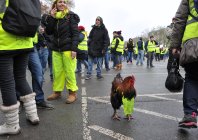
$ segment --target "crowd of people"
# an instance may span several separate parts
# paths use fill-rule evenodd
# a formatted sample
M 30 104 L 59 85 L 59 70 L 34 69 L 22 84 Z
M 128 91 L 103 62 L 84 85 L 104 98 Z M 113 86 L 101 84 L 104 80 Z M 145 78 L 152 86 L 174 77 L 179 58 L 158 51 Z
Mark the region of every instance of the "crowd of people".
M 103 63 L 107 72 L 112 68 L 117 71 L 122 70 L 125 58 L 127 64 L 133 64 L 136 59 L 136 65 L 143 66 L 146 58 L 146 68 L 154 68 L 153 60 L 159 61 L 164 60 L 169 56 L 167 68 L 169 73 L 171 61 L 175 55 L 181 52 L 181 44 L 185 47 L 190 45 L 190 43 L 197 47 L 197 36 L 198 38 L 197 29 L 197 21 L 191 21 L 193 16 L 197 16 L 197 11 L 191 9 L 194 5 L 193 0 L 182 0 L 181 4 L 171 25 L 169 26 L 172 30 L 170 37 L 168 37 L 168 47 L 160 47 L 160 44 L 152 34 L 147 41 L 140 37 L 136 43 L 131 37 L 125 42 L 121 31 L 114 31 L 112 40 L 111 42 L 108 31 L 101 16 L 97 16 L 94 25 L 88 35 L 84 26 L 79 26 L 80 19 L 78 15 L 70 10 L 67 6 L 67 0 L 55 0 L 49 14 L 42 15 L 41 24 L 37 33 L 34 38 L 17 36 L 6 32 L 2 27 L 2 23 L 0 19 L 0 86 L 3 103 L 0 108 L 5 115 L 5 124 L 0 126 L 0 135 L 7 134 L 18 134 L 20 131 L 18 111 L 21 103 L 25 109 L 27 119 L 33 124 L 39 124 L 39 118 L 37 112 L 37 108 L 54 109 L 54 107 L 44 99 L 44 93 L 42 86 L 45 80 L 44 75 L 48 65 L 50 69 L 50 77 L 52 81 L 53 93 L 46 99 L 50 101 L 60 98 L 65 86 L 68 91 L 68 96 L 65 102 L 68 104 L 74 103 L 77 99 L 77 94 L 78 88 L 76 78 L 76 73 L 82 73 L 82 68 L 81 64 L 84 64 L 86 71 L 86 80 L 92 79 L 94 64 L 96 64 L 96 75 L 97 79 L 103 79 L 102 73 Z M 188 62 L 183 66 L 186 71 L 184 89 L 184 118 L 179 124 L 180 127 L 197 127 L 197 122 L 196 118 L 198 105 L 197 101 L 198 97 L 198 80 L 197 59 Z M 27 65 L 32 75 L 32 89 L 29 85 L 26 79 L 26 69 Z M 0 10 L 0 17 L 3 18 L 5 12 Z M 1 3 L 8 7 L 8 3 Z M 111 67 L 109 61 L 113 61 Z M 189 17 L 190 14 L 194 15 Z

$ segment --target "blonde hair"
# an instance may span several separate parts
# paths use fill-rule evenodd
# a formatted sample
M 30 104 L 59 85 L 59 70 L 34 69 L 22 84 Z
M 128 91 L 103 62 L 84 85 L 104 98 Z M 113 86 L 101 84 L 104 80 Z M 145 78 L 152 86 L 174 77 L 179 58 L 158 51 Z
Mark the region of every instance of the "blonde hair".
M 75 5 L 73 0 L 65 0 L 66 4 L 67 4 L 67 8 L 70 9 L 74 7 L 74 5 Z M 59 0 L 54 0 L 53 4 L 52 5 L 52 9 L 56 8 L 55 7 L 55 6 Z

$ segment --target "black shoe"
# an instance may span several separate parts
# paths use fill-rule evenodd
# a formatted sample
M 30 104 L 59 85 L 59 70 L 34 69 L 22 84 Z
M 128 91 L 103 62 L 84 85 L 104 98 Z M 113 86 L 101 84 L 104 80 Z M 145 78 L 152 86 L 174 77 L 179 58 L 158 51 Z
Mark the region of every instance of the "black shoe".
M 179 127 L 186 128 L 197 128 L 197 117 L 196 119 L 197 116 L 195 112 L 194 112 L 191 114 L 184 115 L 183 119 L 179 122 Z
M 100 75 L 96 77 L 98 78 L 96 79 L 103 79 L 104 77 Z
M 110 69 L 108 68 L 106 68 L 106 71 L 110 71 Z
M 89 74 L 88 74 L 85 79 L 86 80 L 87 80 L 91 79 L 91 75 Z
M 50 109 L 48 110 L 54 109 L 54 106 L 49 103 L 48 103 L 45 101 L 41 102 L 36 103 L 38 109 Z
M 155 66 L 151 65 L 150 68 L 151 66 L 151 68 Z

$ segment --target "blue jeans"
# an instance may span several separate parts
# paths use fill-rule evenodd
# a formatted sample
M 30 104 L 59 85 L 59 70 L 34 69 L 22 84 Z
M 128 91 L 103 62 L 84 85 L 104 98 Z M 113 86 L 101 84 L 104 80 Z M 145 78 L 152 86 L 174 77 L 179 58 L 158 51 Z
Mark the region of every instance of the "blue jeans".
M 192 112 L 198 113 L 197 108 L 198 110 L 198 62 L 193 62 L 195 63 L 192 63 L 185 65 L 184 70 L 185 68 L 186 75 L 185 73 L 185 78 L 183 94 L 183 100 L 184 114 L 192 114 Z
M 105 63 L 105 68 L 108 69 L 109 69 L 109 54 L 110 56 L 109 52 L 106 52 L 104 57 Z
M 115 54 L 111 54 L 111 59 L 113 62 L 113 67 L 112 65 L 113 69 L 115 67 L 117 62 L 116 63 L 116 58 Z
M 128 50 L 128 54 L 127 61 L 128 63 L 129 61 L 132 62 L 133 52 L 129 52 Z
M 39 56 L 43 71 L 43 74 L 45 72 L 47 63 L 48 61 L 49 52 L 47 47 L 41 47 L 39 51 Z
M 81 64 L 83 63 L 86 69 L 88 69 L 88 65 L 89 67 L 88 62 L 89 61 L 85 60 L 77 59 L 77 71 L 80 72 L 81 72 L 82 69 Z
M 44 93 L 42 88 L 43 82 L 43 75 L 41 63 L 39 57 L 38 52 L 35 46 L 34 48 L 34 52 L 31 52 L 29 55 L 29 59 L 28 66 L 30 71 L 32 75 L 32 86 L 33 90 L 36 94 L 36 98 L 35 96 L 36 102 L 40 102 L 44 101 Z
M 144 51 L 145 50 L 138 50 L 137 60 L 136 64 L 137 66 L 140 62 L 141 65 L 143 65 Z
M 88 65 L 89 63 L 88 70 L 88 75 L 91 75 L 92 73 L 94 61 L 96 61 L 97 67 L 97 76 L 101 76 L 102 63 L 103 57 L 94 57 L 96 58 L 89 56 L 88 57 Z

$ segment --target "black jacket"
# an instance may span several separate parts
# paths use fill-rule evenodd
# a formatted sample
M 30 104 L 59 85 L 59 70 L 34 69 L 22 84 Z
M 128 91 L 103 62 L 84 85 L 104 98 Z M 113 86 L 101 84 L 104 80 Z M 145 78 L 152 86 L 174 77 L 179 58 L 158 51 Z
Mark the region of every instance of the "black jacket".
M 128 41 L 130 42 L 127 42 L 127 46 L 128 52 L 134 52 L 134 47 L 135 47 L 132 41 Z
M 56 19 L 51 16 L 48 16 L 46 20 L 46 31 L 49 35 L 53 34 L 54 38 L 52 42 L 53 44 L 51 48 L 52 50 L 61 52 L 64 51 L 76 51 L 77 53 L 78 49 L 77 49 L 79 37 L 78 24 L 80 20 L 78 15 L 70 11 L 67 16 L 66 16 L 62 19 Z
M 102 26 L 97 26 L 93 25 L 92 27 L 93 27 L 89 35 L 88 40 L 88 54 L 93 57 L 102 57 L 104 55 L 105 51 L 110 44 L 110 41 L 107 29 L 106 29 L 104 24 L 100 25 Z

